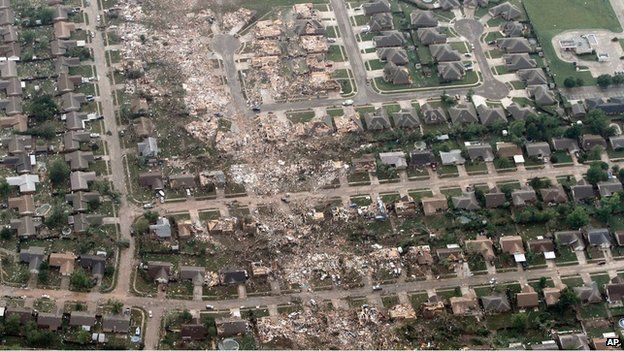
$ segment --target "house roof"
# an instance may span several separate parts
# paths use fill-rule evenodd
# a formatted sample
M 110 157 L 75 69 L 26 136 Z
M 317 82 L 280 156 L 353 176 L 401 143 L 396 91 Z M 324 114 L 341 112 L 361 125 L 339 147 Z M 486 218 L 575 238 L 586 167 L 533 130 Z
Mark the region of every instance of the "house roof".
M 489 0 L 464 0 L 464 6 L 472 6 L 477 7 L 477 6 L 481 7 L 485 7 L 489 4 Z
M 63 151 L 68 152 L 74 151 L 80 149 L 81 143 L 85 143 L 90 141 L 90 135 L 88 132 L 80 131 L 67 131 L 63 136 L 63 144 L 64 148 Z
M 527 69 L 521 69 L 516 72 L 518 76 L 527 86 L 542 85 L 542 86 L 548 83 L 548 80 L 542 68 L 529 68 Z
M 198 323 L 193 323 L 189 324 L 182 324 L 181 327 L 181 331 L 180 331 L 182 339 L 199 340 L 204 340 L 208 335 L 208 330 L 204 324 Z
M 217 334 L 222 337 L 232 336 L 246 334 L 248 330 L 248 325 L 247 321 L 237 318 L 229 318 L 224 317 L 215 319 L 215 322 L 217 330 Z
M 441 151 L 439 152 L 442 164 L 445 165 L 454 165 L 461 164 L 465 163 L 465 160 L 462 155 L 462 151 L 459 149 L 455 149 L 447 152 Z
M 512 4 L 508 2 L 504 2 L 491 8 L 489 12 L 492 17 L 496 17 L 499 16 L 507 20 L 511 20 L 516 19 L 522 16 L 522 12 Z
M 391 127 L 389 118 L 388 114 L 385 109 L 379 109 L 372 113 L 368 112 L 364 113 L 364 119 L 368 130 L 377 130 L 390 129 Z
M 524 29 L 524 25 L 521 23 L 517 21 L 509 21 L 507 22 L 501 26 L 502 32 L 508 37 L 519 37 L 523 36 Z
M 70 315 L 69 325 L 72 326 L 91 326 L 95 325 L 96 319 L 95 315 L 93 313 L 80 311 L 73 311 Z
M 623 187 L 621 182 L 619 180 L 615 179 L 610 179 L 612 180 L 604 181 L 597 183 L 598 189 L 601 196 L 602 197 L 606 197 L 611 196 L 616 193 L 621 192 L 623 191 Z
M 422 10 L 417 9 L 417 10 L 412 11 L 410 15 L 410 19 L 412 27 L 416 28 L 433 27 L 437 27 L 439 22 L 432 11 Z
M 571 115 L 574 117 L 582 117 L 586 115 L 586 111 L 585 107 L 582 103 L 578 102 L 580 103 L 575 103 L 571 105 Z
M 482 160 L 486 162 L 494 161 L 494 156 L 493 151 L 491 145 L 487 144 L 482 144 L 480 145 L 470 145 L 466 146 L 466 150 L 470 159 L 474 161 L 475 160 Z
M 547 142 L 533 142 L 531 143 L 526 143 L 525 146 L 527 153 L 528 156 L 533 157 L 548 157 L 551 155 L 551 151 L 550 146 Z
M 70 174 L 70 183 L 72 191 L 77 191 L 88 190 L 88 183 L 96 180 L 97 178 L 96 173 L 92 171 L 90 172 L 75 171 Z
M 556 100 L 552 91 L 548 89 L 547 85 L 536 85 L 529 88 L 531 95 L 535 99 L 536 104 L 544 106 L 548 105 L 552 105 L 556 103 Z
M 196 188 L 196 176 L 193 174 L 177 174 L 175 175 L 169 175 L 169 183 L 170 187 L 175 189 L 188 188 Z
M 540 189 L 540 193 L 542 197 L 543 202 L 548 203 L 564 203 L 568 201 L 568 198 L 564 190 L 561 186 L 557 186 L 553 187 Z
M 532 51 L 532 47 L 526 38 L 521 38 L 515 37 L 513 38 L 501 38 L 497 40 L 497 44 L 504 52 L 509 53 L 528 53 Z
M 95 226 L 100 226 L 103 222 L 103 215 L 93 214 L 77 213 L 69 217 L 70 224 L 73 224 L 73 228 L 76 233 L 83 233 L 87 232 L 90 227 Z
M 29 264 L 29 271 L 32 273 L 38 273 L 41 264 L 45 259 L 46 254 L 45 253 L 45 248 L 36 246 L 32 246 L 27 249 L 21 249 L 19 254 L 20 262 L 24 262 Z
M 18 219 L 10 219 L 10 228 L 17 231 L 17 236 L 21 238 L 28 237 L 36 236 L 38 227 L 42 224 L 40 219 L 35 220 L 32 216 L 25 216 Z
M 457 81 L 462 79 L 465 75 L 465 68 L 461 62 L 442 62 L 437 65 L 438 73 L 442 80 L 447 81 Z
M 23 195 L 19 197 L 8 198 L 8 209 L 17 209 L 20 216 L 27 215 L 32 215 L 35 210 L 34 199 L 33 195 L 29 194 L 30 195 Z
M 139 155 L 143 157 L 157 157 L 160 151 L 157 144 L 157 139 L 154 137 L 147 137 L 147 138 L 137 144 Z
M 577 250 L 581 250 L 585 248 L 580 232 L 576 231 L 559 231 L 554 233 L 556 240 L 558 245 L 567 246 L 571 246 Z
M 435 107 L 428 103 L 424 103 L 421 107 L 420 111 L 423 117 L 423 123 L 428 124 L 441 124 L 446 123 L 446 116 L 444 110 L 440 107 Z
M 110 332 L 127 333 L 130 327 L 130 315 L 121 315 L 105 314 L 102 318 L 102 327 L 105 332 Z
M 537 62 L 530 57 L 528 53 L 520 53 L 516 54 L 507 54 L 502 57 L 505 63 L 506 67 L 509 71 L 514 71 L 526 69 L 531 69 L 537 67 Z
M 77 150 L 64 155 L 65 161 L 69 163 L 72 171 L 81 170 L 87 170 L 91 163 L 95 162 L 95 157 L 91 151 L 83 151 Z
M 171 238 L 171 226 L 168 218 L 164 217 L 159 217 L 156 223 L 157 224 L 150 225 L 149 228 L 158 238 L 162 239 L 166 239 Z
M 459 1 L 460 0 L 438 0 L 438 2 L 440 6 L 441 9 L 446 10 L 456 9 L 460 7 L 461 5 Z
M 573 289 L 575 293 L 582 303 L 598 303 L 602 302 L 602 297 L 596 282 L 592 281 L 591 285 L 584 285 L 580 287 L 574 287 Z
M 528 204 L 537 202 L 537 196 L 535 190 L 529 187 L 525 187 L 525 188 L 512 191 L 511 195 L 514 206 L 524 206 Z
M 501 107 L 489 107 L 486 105 L 479 105 L 477 108 L 477 112 L 480 120 L 482 124 L 488 126 L 498 122 L 507 122 L 506 115 L 504 111 Z
M 587 151 L 590 151 L 599 145 L 601 147 L 606 150 L 607 144 L 605 140 L 602 136 L 593 134 L 583 134 L 581 137 L 581 145 L 583 149 Z
M 584 334 L 578 333 L 576 334 L 558 335 L 559 342 L 561 349 L 566 350 L 590 350 L 588 343 L 587 336 Z
M 377 53 L 380 59 L 385 61 L 393 63 L 400 66 L 405 65 L 410 62 L 409 61 L 406 50 L 400 47 L 391 47 L 389 48 L 381 48 L 377 49 Z
M 246 270 L 222 270 L 219 272 L 221 281 L 224 284 L 241 284 L 247 281 L 248 276 Z
M 505 194 L 495 187 L 496 188 L 491 188 L 489 192 L 485 194 L 486 206 L 488 208 L 494 208 L 499 207 L 504 205 L 507 201 Z
M 405 39 L 402 33 L 398 31 L 387 31 L 378 36 L 373 37 L 373 41 L 375 45 L 375 47 L 379 48 L 384 47 L 400 47 L 405 43 Z
M 148 276 L 156 281 L 163 283 L 167 283 L 171 274 L 173 268 L 173 264 L 169 262 L 155 261 L 147 261 L 147 272 Z
M 497 152 L 500 157 L 506 157 L 506 158 L 515 156 L 516 155 L 522 155 L 522 150 L 515 144 L 507 142 L 497 142 L 496 145 Z
M 586 237 L 589 245 L 594 246 L 608 247 L 612 246 L 611 236 L 608 228 L 593 228 L 595 229 L 590 229 L 585 232 Z
M 541 239 L 536 239 L 530 240 L 527 242 L 529 249 L 529 251 L 534 252 L 550 252 L 554 251 L 555 248 L 554 243 L 550 238 L 545 238 Z
M 403 168 L 407 167 L 406 157 L 404 152 L 400 151 L 392 152 L 379 153 L 379 157 L 382 164 L 387 165 L 393 166 L 397 168 Z
M 388 1 L 386 0 L 373 0 L 372 2 L 366 3 L 362 5 L 362 10 L 363 8 L 364 15 L 369 16 L 374 15 L 372 14 L 387 12 L 391 12 L 391 7 Z
M 537 293 L 533 288 L 533 287 L 527 284 L 523 286 L 521 292 L 516 295 L 517 304 L 519 308 L 535 307 L 539 305 L 539 297 Z
M 203 267 L 185 266 L 180 266 L 180 279 L 185 280 L 191 280 L 194 285 L 203 285 L 205 275 L 207 270 Z
M 439 31 L 439 29 L 435 27 L 426 27 L 417 29 L 417 36 L 419 40 L 423 45 L 438 44 L 446 43 L 447 39 L 447 36 Z
M 62 276 L 70 275 L 74 271 L 75 263 L 77 257 L 74 253 L 70 252 L 65 252 L 61 253 L 51 253 L 49 257 L 49 267 L 59 267 L 59 271 Z
M 483 296 L 481 298 L 481 302 L 485 311 L 491 313 L 499 313 L 509 311 L 511 307 L 508 300 L 506 295 L 502 294 L 493 294 L 495 295 Z
M 434 197 L 429 197 L 421 198 L 421 202 L 423 209 L 425 215 L 431 215 L 435 214 L 440 211 L 444 211 L 448 209 L 448 202 L 445 196 L 436 196 Z
M 476 110 L 470 105 L 459 104 L 451 107 L 448 110 L 451 120 L 453 124 L 461 124 L 476 123 L 479 121 L 477 117 Z
M 560 295 L 561 291 L 561 288 L 557 287 L 546 287 L 542 290 L 544 297 L 544 299 L 547 305 L 550 306 L 556 304 L 559 300 Z
M 474 292 L 470 292 L 472 293 L 465 294 L 460 297 L 456 297 L 456 296 L 449 298 L 449 302 L 451 306 L 453 314 L 458 315 L 464 315 L 478 312 L 479 306 L 478 301 Z
M 461 54 L 457 50 L 453 49 L 451 45 L 447 44 L 434 44 L 429 46 L 432 57 L 438 62 L 442 62 L 461 61 Z
M 452 200 L 454 207 L 458 209 L 471 210 L 476 210 L 481 208 L 477 200 L 474 192 L 465 192 L 460 196 L 452 196 Z
M 594 189 L 592 185 L 588 183 L 583 179 L 576 184 L 570 187 L 573 199 L 576 201 L 580 201 L 582 200 L 595 198 Z
M 575 139 L 567 138 L 553 138 L 552 140 L 553 148 L 558 151 L 563 151 L 574 152 L 579 150 L 579 146 L 577 141 Z
M 92 275 L 96 277 L 102 277 L 106 266 L 106 257 L 101 256 L 97 255 L 80 255 L 79 257 L 78 264 L 82 267 L 90 270 Z
M 97 192 L 86 192 L 80 191 L 65 195 L 65 200 L 69 203 L 71 203 L 73 208 L 74 213 L 80 212 L 84 212 L 89 210 L 89 203 L 93 201 L 99 201 L 101 195 Z
M 144 187 L 148 187 L 154 190 L 159 190 L 164 188 L 164 184 L 162 174 L 156 171 L 154 172 L 147 172 L 139 174 L 139 183 Z
M 385 30 L 389 30 L 393 29 L 393 17 L 391 13 L 379 13 L 372 15 L 368 23 L 369 28 L 370 28 L 369 32 L 377 32 Z
M 51 330 L 56 330 L 60 328 L 62 324 L 62 314 L 52 313 L 39 312 L 37 315 L 37 325 L 41 327 L 45 327 Z
M 391 62 L 387 62 L 383 69 L 384 75 L 384 80 L 393 84 L 398 85 L 403 85 L 411 83 L 411 78 L 409 72 L 406 67 L 398 66 Z
M 514 236 L 501 236 L 499 240 L 500 245 L 502 251 L 510 254 L 523 253 L 525 252 L 523 244 L 522 236 L 516 235 Z
M 611 280 L 611 282 L 605 285 L 605 291 L 607 296 L 607 300 L 611 303 L 621 303 L 624 296 L 624 281 L 620 277 L 616 277 Z
M 490 261 L 494 258 L 493 245 L 492 240 L 484 236 L 478 236 L 473 240 L 465 240 L 464 243 L 466 251 L 472 253 L 477 253 L 482 255 L 486 261 Z
M 413 108 L 408 110 L 402 110 L 396 113 L 392 113 L 391 115 L 395 128 L 415 128 L 420 125 L 420 121 L 416 112 Z

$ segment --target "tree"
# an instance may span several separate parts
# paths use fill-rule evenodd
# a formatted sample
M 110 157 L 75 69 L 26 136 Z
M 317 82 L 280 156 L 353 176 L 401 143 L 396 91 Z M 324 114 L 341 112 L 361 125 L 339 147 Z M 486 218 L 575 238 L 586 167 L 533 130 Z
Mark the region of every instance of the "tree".
M 587 113 L 586 117 L 584 118 L 584 122 L 593 133 L 602 135 L 604 137 L 610 136 L 614 134 L 613 128 L 609 126 L 610 120 L 602 110 L 594 109 Z
M 13 233 L 10 228 L 6 227 L 3 227 L 0 231 L 0 238 L 3 240 L 9 240 L 12 238 L 13 234 Z
M 567 88 L 572 88 L 576 86 L 576 79 L 575 79 L 572 77 L 567 77 L 564 81 L 564 86 Z
M 608 180 L 608 175 L 602 167 L 601 163 L 599 162 L 593 162 L 587 172 L 587 180 L 590 184 L 595 185 L 599 182 Z
M 193 317 L 189 310 L 186 309 L 180 313 L 179 318 L 181 322 L 187 323 L 191 321 Z
M 547 188 L 551 186 L 551 180 L 547 178 L 543 178 L 535 177 L 531 179 L 530 178 L 529 185 L 533 188 L 537 190 L 538 189 Z
M 61 159 L 55 159 L 51 164 L 49 168 L 49 176 L 51 183 L 55 186 L 59 186 L 67 182 L 70 176 L 71 171 L 69 167 L 65 161 Z
M 576 86 L 580 86 L 578 87 L 585 85 L 584 80 L 581 78 L 576 78 Z
M 111 306 L 111 310 L 113 314 L 119 314 L 121 313 L 123 308 L 123 304 L 121 301 L 117 300 L 109 300 L 108 302 Z
M 28 106 L 27 111 L 30 117 L 32 117 L 39 121 L 43 121 L 48 120 L 55 116 L 59 111 L 58 105 L 56 103 L 50 95 L 41 95 L 34 97 Z
M 443 106 L 448 108 L 449 107 L 453 106 L 455 103 L 454 97 L 449 96 L 445 90 L 441 96 L 441 102 Z
M 568 128 L 564 131 L 563 136 L 569 138 L 573 139 L 578 140 L 579 138 L 582 134 L 582 126 L 578 124 L 574 124 L 574 125 Z
M 146 211 L 144 214 L 144 218 L 150 223 L 155 223 L 158 219 L 159 215 L 158 212 L 152 211 Z
M 512 315 L 511 319 L 511 323 L 512 327 L 513 328 L 520 332 L 525 330 L 527 326 L 528 322 L 528 318 L 526 313 L 517 313 Z
M 36 11 L 34 15 L 35 20 L 37 20 L 41 21 L 41 24 L 46 25 L 52 24 L 54 17 L 54 10 L 50 7 L 41 7 L 36 10 Z
M 5 319 L 4 324 L 4 333 L 8 335 L 18 335 L 20 331 L 20 320 L 18 315 L 14 314 Z
M 585 210 L 581 207 L 576 207 L 573 212 L 572 212 L 567 216 L 566 220 L 569 226 L 575 229 L 577 229 L 584 226 L 588 224 L 589 220 L 589 217 Z
M 546 277 L 542 277 L 539 279 L 538 286 L 540 290 L 543 290 L 547 285 L 547 279 Z
M 5 178 L 0 178 L 0 195 L 4 201 L 5 200 L 7 199 L 10 192 L 10 186 L 6 180 Z
M 91 336 L 89 332 L 85 330 L 81 329 L 76 335 L 76 342 L 82 345 L 84 345 L 88 344 L 91 340 Z
M 75 290 L 82 291 L 89 290 L 92 286 L 92 282 L 90 278 L 87 274 L 84 269 L 80 268 L 76 268 L 70 277 L 70 284 Z
M 612 76 L 611 81 L 612 79 L 612 84 L 616 85 L 620 85 L 620 84 L 624 83 L 624 76 L 619 74 L 615 74 L 617 75 Z
M 610 75 L 606 74 L 605 74 L 598 76 L 596 82 L 597 80 L 597 85 L 601 87 L 602 88 L 607 88 L 612 83 L 612 79 Z
M 54 206 L 49 214 L 46 218 L 44 223 L 49 229 L 60 228 L 66 224 L 68 216 L 65 212 L 62 207 L 58 206 Z
M 149 229 L 149 222 L 144 218 L 139 218 L 135 223 L 134 227 L 137 234 L 142 234 L 147 233 L 147 232 Z
M 569 307 L 576 306 L 580 301 L 580 300 L 573 290 L 568 287 L 566 287 L 561 291 L 559 300 L 557 304 L 557 306 L 560 311 L 564 311 L 568 309 Z

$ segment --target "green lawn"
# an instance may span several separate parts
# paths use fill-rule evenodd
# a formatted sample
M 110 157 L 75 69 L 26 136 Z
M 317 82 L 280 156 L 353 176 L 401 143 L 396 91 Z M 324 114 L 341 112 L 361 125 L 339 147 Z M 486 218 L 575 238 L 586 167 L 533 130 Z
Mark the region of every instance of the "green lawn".
M 588 72 L 576 72 L 572 63 L 565 63 L 558 59 L 555 50 L 552 45 L 552 38 L 563 31 L 575 29 L 605 29 L 620 33 L 622 29 L 614 12 L 609 2 L 605 0 L 525 0 L 524 5 L 529 18 L 534 28 L 536 34 L 544 50 L 545 55 L 555 76 L 556 83 L 560 85 L 566 77 L 572 76 L 582 78 L 586 84 L 592 85 L 595 81 Z

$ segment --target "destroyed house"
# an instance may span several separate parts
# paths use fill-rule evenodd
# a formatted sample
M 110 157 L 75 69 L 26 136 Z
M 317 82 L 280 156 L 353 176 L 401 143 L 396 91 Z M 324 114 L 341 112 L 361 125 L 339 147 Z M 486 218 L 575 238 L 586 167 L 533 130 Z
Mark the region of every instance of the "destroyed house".
M 171 276 L 173 268 L 173 264 L 169 262 L 153 261 L 149 261 L 147 264 L 147 275 L 156 282 L 162 284 L 167 284 Z
M 134 127 L 134 131 L 137 136 L 141 138 L 146 138 L 154 134 L 155 130 L 155 128 L 153 123 L 149 118 L 145 117 L 139 117 L 139 118 L 135 120 L 133 125 Z
M 191 341 L 205 340 L 208 335 L 208 330 L 204 324 L 195 322 L 197 323 L 183 324 L 182 323 L 180 333 L 183 340 L 193 340 Z
M 437 257 L 441 260 L 447 260 L 452 262 L 456 262 L 463 261 L 464 257 L 462 249 L 457 245 L 454 246 L 456 247 L 452 247 L 440 248 L 436 249 L 436 253 Z
M 477 298 L 473 291 L 460 297 L 455 296 L 448 299 L 451 306 L 452 311 L 454 315 L 466 315 L 477 314 L 479 311 L 479 306 Z
M 222 270 L 219 274 L 221 284 L 231 285 L 232 284 L 244 284 L 248 278 L 247 270 Z
M 416 150 L 410 153 L 410 166 L 415 167 L 421 167 L 430 165 L 435 163 L 435 157 L 431 151 L 425 150 L 420 151 Z
M 412 27 L 416 28 L 437 27 L 438 25 L 438 21 L 436 17 L 432 11 L 420 10 L 418 9 L 411 12 L 410 17 L 410 22 Z
M 223 317 L 221 318 L 217 318 L 215 321 L 217 331 L 217 335 L 221 337 L 229 337 L 238 335 L 242 335 L 246 334 L 248 330 L 248 326 L 247 321 L 242 319 L 236 318 L 227 318 Z
M 424 213 L 426 216 L 433 215 L 439 212 L 444 211 L 448 209 L 448 200 L 443 196 L 436 196 L 434 197 L 426 197 L 421 199 L 421 203 L 423 208 Z
M 484 236 L 477 236 L 476 240 L 465 240 L 464 244 L 466 252 L 471 253 L 480 254 L 486 261 L 490 261 L 495 258 L 493 249 L 493 245 L 492 240 Z
M 295 21 L 293 31 L 299 36 L 306 36 L 310 35 L 315 36 L 321 36 L 325 35 L 325 28 L 321 22 L 317 20 L 313 19 L 303 19 Z
M 6 307 L 4 318 L 7 319 L 12 318 L 10 317 L 15 316 L 19 319 L 20 325 L 24 325 L 33 319 L 33 309 L 28 307 L 13 306 Z

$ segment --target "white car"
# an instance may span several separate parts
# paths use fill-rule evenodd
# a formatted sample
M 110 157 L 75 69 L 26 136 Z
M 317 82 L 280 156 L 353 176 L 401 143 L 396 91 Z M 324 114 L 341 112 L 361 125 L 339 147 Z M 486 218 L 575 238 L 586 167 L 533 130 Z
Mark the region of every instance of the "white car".
M 207 304 L 206 307 L 207 310 L 214 310 L 214 306 L 209 304 Z
M 153 316 L 153 314 L 151 310 L 149 310 L 148 313 L 149 318 L 152 318 Z
M 345 106 L 352 106 L 354 102 L 354 101 L 350 99 L 348 100 L 343 101 L 342 105 Z
M 93 138 L 99 138 L 100 136 L 100 134 L 98 133 L 90 133 L 90 137 Z

